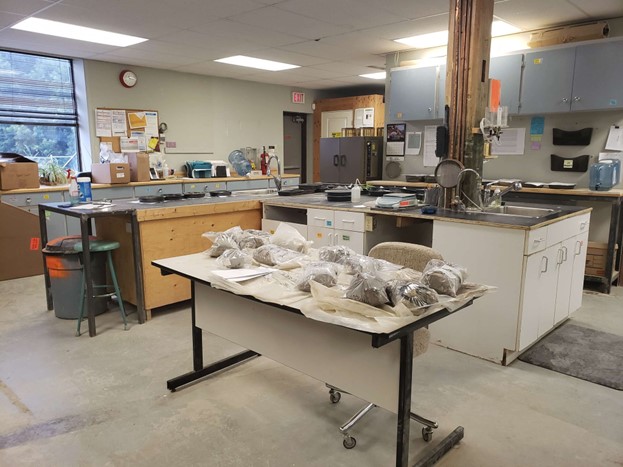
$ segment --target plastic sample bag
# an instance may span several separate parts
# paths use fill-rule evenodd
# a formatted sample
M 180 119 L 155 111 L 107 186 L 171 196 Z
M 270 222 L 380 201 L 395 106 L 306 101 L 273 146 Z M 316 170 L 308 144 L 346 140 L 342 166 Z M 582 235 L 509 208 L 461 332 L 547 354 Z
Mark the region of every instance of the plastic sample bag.
M 424 285 L 415 282 L 400 280 L 393 280 L 388 283 L 386 288 L 389 299 L 392 306 L 396 306 L 401 303 L 411 310 L 414 311 L 418 309 L 438 302 L 439 300 L 438 294 L 432 289 Z
M 296 288 L 301 291 L 310 292 L 310 281 L 315 281 L 327 287 L 332 287 L 337 284 L 338 274 L 338 266 L 334 263 L 324 261 L 322 262 L 316 262 L 308 264 L 304 267 L 296 284 Z
M 467 276 L 467 271 L 463 268 L 438 259 L 432 259 L 427 264 L 423 271 L 422 284 L 434 289 L 437 293 L 456 297 L 457 293 Z
M 353 250 L 345 246 L 339 245 L 335 246 L 325 246 L 318 249 L 319 260 L 326 261 L 340 264 L 344 264 L 347 258 L 357 255 Z
M 385 281 L 373 274 L 361 273 L 355 275 L 345 293 L 344 297 L 353 300 L 368 304 L 374 306 L 381 306 L 389 301 L 385 288 Z
M 253 259 L 258 262 L 270 266 L 280 266 L 284 267 L 289 266 L 295 267 L 301 265 L 296 261 L 304 257 L 300 252 L 295 251 L 272 244 L 268 244 L 260 247 L 253 251 Z
M 238 269 L 247 267 L 252 264 L 252 257 L 246 252 L 242 250 L 232 248 L 225 251 L 218 257 L 217 262 L 220 266 L 231 269 Z
M 307 240 L 302 236 L 300 232 L 290 225 L 285 223 L 280 223 L 274 233 L 270 238 L 270 242 L 275 245 L 302 253 L 306 253 L 313 242 Z

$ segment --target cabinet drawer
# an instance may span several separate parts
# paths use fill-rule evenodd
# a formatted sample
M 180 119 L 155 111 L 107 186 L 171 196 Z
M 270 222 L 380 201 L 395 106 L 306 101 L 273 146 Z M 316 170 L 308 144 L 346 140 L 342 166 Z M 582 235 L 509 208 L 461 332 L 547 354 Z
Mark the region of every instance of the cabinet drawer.
M 118 199 L 133 198 L 134 194 L 134 189 L 131 187 L 121 187 L 117 188 L 100 188 L 92 190 L 93 200 L 114 199 Z
M 333 244 L 345 246 L 350 248 L 359 254 L 364 254 L 364 233 L 345 230 L 335 230 L 333 236 Z
M 263 189 L 268 188 L 268 180 L 242 180 L 238 181 L 227 181 L 227 189 L 231 191 L 241 190 L 258 189 Z
M 547 244 L 550 246 L 572 237 L 588 231 L 590 219 L 590 214 L 582 214 L 584 215 L 577 216 L 563 220 L 557 223 L 551 224 L 548 228 Z
M 63 202 L 63 191 L 56 191 L 54 192 L 40 192 L 26 193 L 2 195 L 1 201 L 14 206 L 22 207 L 35 206 L 41 203 L 56 202 Z
M 157 195 L 166 194 L 174 194 L 182 192 L 182 183 L 176 183 L 174 184 L 146 185 L 134 187 L 136 197 L 143 196 Z
M 322 209 L 311 208 L 307 210 L 307 222 L 308 226 L 325 227 L 334 227 L 334 211 Z
M 346 211 L 334 211 L 334 228 L 339 229 L 360 232 L 364 232 L 365 222 L 365 214 Z
M 226 182 L 204 182 L 198 183 L 192 182 L 194 183 L 183 183 L 183 193 L 196 192 L 207 192 L 217 190 L 222 190 L 226 188 Z
M 536 252 L 544 250 L 548 244 L 548 227 L 543 227 L 538 229 L 527 232 L 526 236 L 526 240 L 524 250 L 524 255 L 529 255 Z

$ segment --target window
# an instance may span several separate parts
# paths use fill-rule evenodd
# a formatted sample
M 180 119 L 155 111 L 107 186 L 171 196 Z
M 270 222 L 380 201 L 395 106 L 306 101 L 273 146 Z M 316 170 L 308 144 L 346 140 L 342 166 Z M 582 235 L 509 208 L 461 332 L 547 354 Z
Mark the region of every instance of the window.
M 67 59 L 34 55 L 0 50 L 0 152 L 18 153 L 41 163 L 47 161 L 52 157 L 62 167 L 78 172 L 80 168 L 80 160 L 78 152 L 78 120 L 71 60 Z

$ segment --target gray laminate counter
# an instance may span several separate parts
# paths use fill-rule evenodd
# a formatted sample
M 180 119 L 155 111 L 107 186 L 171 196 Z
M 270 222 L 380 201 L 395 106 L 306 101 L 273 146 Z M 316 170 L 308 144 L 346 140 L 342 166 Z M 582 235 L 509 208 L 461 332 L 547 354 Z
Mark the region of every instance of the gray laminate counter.
M 264 205 L 297 208 L 308 208 L 329 209 L 339 211 L 361 212 L 365 213 L 406 218 L 425 219 L 436 221 L 456 222 L 526 230 L 536 229 L 559 221 L 563 219 L 591 212 L 591 208 L 575 206 L 559 205 L 529 205 L 559 210 L 559 212 L 545 218 L 538 218 L 482 213 L 463 213 L 439 208 L 436 214 L 423 214 L 420 208 L 392 209 L 373 208 L 375 197 L 362 196 L 360 202 L 333 202 L 327 201 L 326 195 L 322 193 L 306 195 L 273 197 L 262 200 Z

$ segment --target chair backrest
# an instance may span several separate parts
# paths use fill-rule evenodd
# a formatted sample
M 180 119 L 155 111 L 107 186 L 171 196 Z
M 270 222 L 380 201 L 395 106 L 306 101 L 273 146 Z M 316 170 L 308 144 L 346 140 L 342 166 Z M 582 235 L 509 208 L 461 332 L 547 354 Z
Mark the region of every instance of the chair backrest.
M 430 259 L 443 259 L 442 255 L 435 250 L 429 247 L 421 245 L 402 242 L 384 242 L 375 246 L 369 251 L 368 256 L 379 259 L 381 259 L 406 267 L 416 270 L 422 271 Z

